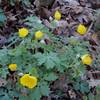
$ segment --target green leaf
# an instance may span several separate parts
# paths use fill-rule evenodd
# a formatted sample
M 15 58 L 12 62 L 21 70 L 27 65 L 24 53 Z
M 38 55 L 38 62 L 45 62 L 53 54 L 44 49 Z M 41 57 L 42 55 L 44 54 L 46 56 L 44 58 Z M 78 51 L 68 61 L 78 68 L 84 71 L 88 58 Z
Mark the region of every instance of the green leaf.
M 8 73 L 8 69 L 6 68 L 1 68 L 0 70 L 0 74 L 2 77 L 2 78 L 6 79 Z M 8 66 L 3 66 L 6 67 Z
M 100 86 L 98 86 L 97 85 L 96 90 L 100 91 Z
M 16 1 L 14 0 L 9 0 L 10 5 L 13 6 L 15 5 Z
M 52 60 L 48 58 L 45 63 L 45 65 L 47 69 L 51 69 L 54 68 L 55 64 Z
M 46 76 L 44 78 L 45 80 L 50 81 L 54 81 L 59 77 L 53 73 L 48 73 L 50 74 L 46 74 Z
M 8 94 L 10 98 L 17 97 L 19 97 L 20 93 L 18 91 L 10 90 L 11 89 L 10 87 Z M 8 88 L 8 85 L 7 86 Z
M 55 67 L 60 64 L 60 60 L 57 55 L 56 53 L 51 52 L 46 55 L 46 57 L 47 55 L 45 65 L 47 68 L 47 69 L 51 69 Z
M 41 82 L 40 87 L 40 91 L 43 96 L 48 96 L 50 93 L 50 89 L 46 82 Z
M 46 59 L 45 55 L 40 53 L 36 53 L 34 56 L 37 60 L 38 61 L 38 65 L 40 65 L 40 66 L 45 63 Z
M 83 93 L 88 93 L 90 91 L 89 86 L 89 84 L 87 82 L 79 80 L 81 79 L 79 78 L 77 78 L 77 80 L 74 84 L 74 88 L 77 90 L 79 90 Z
M 34 76 L 39 77 L 37 70 L 35 67 L 32 67 L 30 71 L 29 70 L 29 74 L 33 75 Z
M 8 51 L 5 47 L 4 49 L 0 50 L 0 63 L 1 65 L 5 65 L 8 61 L 9 59 L 8 55 Z
M 2 13 L 0 13 L 0 22 L 3 23 L 5 22 L 6 18 L 6 16 Z
M 40 22 L 42 22 L 38 17 L 34 16 L 30 16 L 26 18 L 25 21 L 26 21 L 25 24 L 33 28 L 31 29 L 35 31 L 43 29 L 45 26 Z
M 4 14 L 2 9 L 0 9 L 0 25 L 3 25 L 6 20 L 6 16 Z
M 90 91 L 88 83 L 84 82 L 82 84 L 81 82 L 80 89 L 82 93 L 88 93 Z
M 89 93 L 88 98 L 88 100 L 95 100 L 94 95 L 91 93 Z
M 41 96 L 42 96 L 40 91 L 40 87 L 37 86 L 37 87 L 31 92 L 29 97 L 32 98 L 29 100 L 40 100 Z
M 38 65 L 40 65 L 44 64 L 47 69 L 51 69 L 55 67 L 55 66 L 60 64 L 60 59 L 58 58 L 56 53 L 55 53 L 49 52 L 51 53 L 46 53 L 48 54 L 44 53 L 44 54 L 38 53 L 33 56 L 37 59 L 38 63 Z
M 13 99 L 9 98 L 8 94 L 3 95 L 5 96 L 0 96 L 0 100 L 11 100 Z
M 25 96 L 21 94 L 18 95 L 19 99 L 20 100 L 36 100 L 34 99 L 30 96 L 31 95 Z
M 25 6 L 29 7 L 31 3 L 30 0 L 22 0 L 22 3 L 26 5 Z
M 53 21 L 51 21 L 52 28 L 56 28 L 57 27 L 57 23 L 54 19 Z
M 100 100 L 100 94 L 98 94 L 95 96 L 95 100 Z
M 83 96 L 83 100 L 88 100 L 87 97 L 88 96 Z

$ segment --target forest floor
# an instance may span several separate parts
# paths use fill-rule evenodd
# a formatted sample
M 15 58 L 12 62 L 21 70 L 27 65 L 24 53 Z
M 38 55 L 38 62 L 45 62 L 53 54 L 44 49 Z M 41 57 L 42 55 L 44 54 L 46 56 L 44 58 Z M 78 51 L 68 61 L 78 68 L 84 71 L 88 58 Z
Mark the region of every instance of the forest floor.
M 65 42 L 65 46 L 67 43 L 67 39 L 64 38 L 64 36 L 70 37 L 74 37 L 80 40 L 88 41 L 90 44 L 88 48 L 88 50 L 92 55 L 93 59 L 95 60 L 95 64 L 91 65 L 86 65 L 87 74 L 86 75 L 83 79 L 85 78 L 89 85 L 89 91 L 84 88 L 75 89 L 73 85 L 73 81 L 67 78 L 67 74 L 63 73 L 64 74 L 59 74 L 59 78 L 51 83 L 50 84 L 50 90 L 53 92 L 48 96 L 43 96 L 42 95 L 41 100 L 91 100 L 100 100 L 100 0 L 51 0 L 43 1 L 39 2 L 39 0 L 22 0 L 24 1 L 16 0 L 0 0 L 0 7 L 3 11 L 4 12 L 0 11 L 0 13 L 4 14 L 3 18 L 0 14 L 0 48 L 5 47 L 9 45 L 9 39 L 13 34 L 17 32 L 19 28 L 26 27 L 28 27 L 24 22 L 25 19 L 30 16 L 37 16 L 41 21 L 43 25 L 49 29 L 49 31 L 53 33 L 53 35 L 57 36 L 63 39 L 63 45 Z M 85 35 L 81 35 L 77 33 L 77 27 L 81 22 L 87 29 L 87 31 Z M 58 10 L 61 15 L 61 19 L 59 21 L 55 21 L 56 25 L 52 26 L 51 22 L 55 19 L 55 15 L 54 17 L 56 10 L 57 12 Z M 77 82 L 75 83 L 82 84 L 81 86 L 85 87 L 84 81 L 80 81 L 83 83 Z M 48 42 L 53 42 L 48 39 L 45 39 L 48 45 Z M 0 88 L 2 87 L 1 80 L 0 78 Z M 13 99 L 15 100 L 19 99 L 17 97 Z M 1 100 L 8 100 L 6 99 L 0 99 Z M 14 46 L 10 46 L 13 47 L 14 49 Z M 70 74 L 70 69 L 69 72 Z M 93 96 L 98 96 L 96 97 Z

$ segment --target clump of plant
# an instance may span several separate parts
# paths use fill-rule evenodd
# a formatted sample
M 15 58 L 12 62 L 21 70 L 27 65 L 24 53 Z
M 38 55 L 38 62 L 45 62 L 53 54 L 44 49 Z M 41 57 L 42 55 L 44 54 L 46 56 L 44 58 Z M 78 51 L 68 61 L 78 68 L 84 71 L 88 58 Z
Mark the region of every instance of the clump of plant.
M 73 81 L 82 76 L 86 73 L 86 66 L 84 65 L 91 65 L 93 61 L 92 55 L 89 53 L 88 48 L 89 43 L 84 41 L 82 41 L 74 37 L 66 37 L 66 38 L 68 42 L 67 44 L 64 44 L 61 37 L 60 36 L 56 36 L 50 32 L 48 28 L 44 26 L 39 18 L 32 16 L 25 18 L 24 23 L 29 27 L 25 27 L 19 28 L 19 30 L 9 38 L 8 45 L 3 47 L 0 51 L 0 72 L 2 83 L 0 87 L 0 98 L 1 100 L 5 99 L 10 100 L 17 98 L 20 100 L 40 100 L 42 96 L 49 96 L 51 92 L 50 89 L 50 84 L 54 81 L 58 79 L 61 74 L 67 73 L 68 76 L 70 80 L 74 80 Z M 83 91 L 87 91 L 86 87 Z M 83 87 L 87 85 L 82 85 Z M 70 73 L 68 73 L 69 71 L 70 69 Z

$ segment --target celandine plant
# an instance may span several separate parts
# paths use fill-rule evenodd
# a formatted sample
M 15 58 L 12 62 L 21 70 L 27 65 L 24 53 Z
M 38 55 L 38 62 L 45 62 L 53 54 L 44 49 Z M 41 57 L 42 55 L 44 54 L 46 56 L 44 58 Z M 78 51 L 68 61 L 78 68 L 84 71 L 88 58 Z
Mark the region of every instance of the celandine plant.
M 49 96 L 51 92 L 50 89 L 50 85 L 51 83 L 59 78 L 59 75 L 66 73 L 71 80 L 76 79 L 84 75 L 86 71 L 85 66 L 86 65 L 91 65 L 93 61 L 92 55 L 89 53 L 87 48 L 89 44 L 88 42 L 78 40 L 78 39 L 74 37 L 69 37 L 71 38 L 66 37 L 66 40 L 68 40 L 68 43 L 66 44 L 63 43 L 61 38 L 58 36 L 56 36 L 49 32 L 48 28 L 47 28 L 42 24 L 40 19 L 36 17 L 32 16 L 30 16 L 24 20 L 26 25 L 29 27 L 25 27 L 19 28 L 18 32 L 14 34 L 9 38 L 8 45 L 3 47 L 0 51 L 0 73 L 1 77 L 0 82 L 0 100 L 11 100 L 15 98 L 17 98 L 20 100 L 40 100 L 42 96 Z M 82 25 L 78 27 L 78 28 L 78 32 L 82 31 L 79 28 L 80 27 L 86 28 Z M 68 73 L 69 69 L 70 69 L 72 73 Z

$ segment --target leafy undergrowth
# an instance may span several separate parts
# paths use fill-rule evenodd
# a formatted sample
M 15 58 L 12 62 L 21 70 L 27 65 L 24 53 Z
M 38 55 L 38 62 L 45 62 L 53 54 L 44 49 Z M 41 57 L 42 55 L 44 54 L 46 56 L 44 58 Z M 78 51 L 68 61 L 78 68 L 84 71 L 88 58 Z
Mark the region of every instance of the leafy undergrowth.
M 74 0 L 74 4 L 70 1 L 68 6 L 64 1 L 57 0 L 59 1 L 55 2 L 53 6 L 49 5 L 48 4 L 49 8 L 37 6 L 37 3 L 34 3 L 30 0 L 24 0 L 22 1 L 18 0 L 17 2 L 13 0 L 4 1 L 6 2 L 1 1 L 0 16 L 0 34 L 1 32 L 0 39 L 0 100 L 99 100 L 100 88 L 99 76 L 100 68 L 100 40 L 99 42 L 100 36 L 100 21 L 97 20 L 97 16 L 99 16 L 98 9 L 97 12 L 93 9 L 87 7 L 83 10 L 84 5 L 81 4 L 77 6 L 77 0 Z M 43 14 L 40 14 L 42 9 Z M 56 6 L 57 2 L 59 5 Z M 41 10 L 39 11 L 40 7 Z

